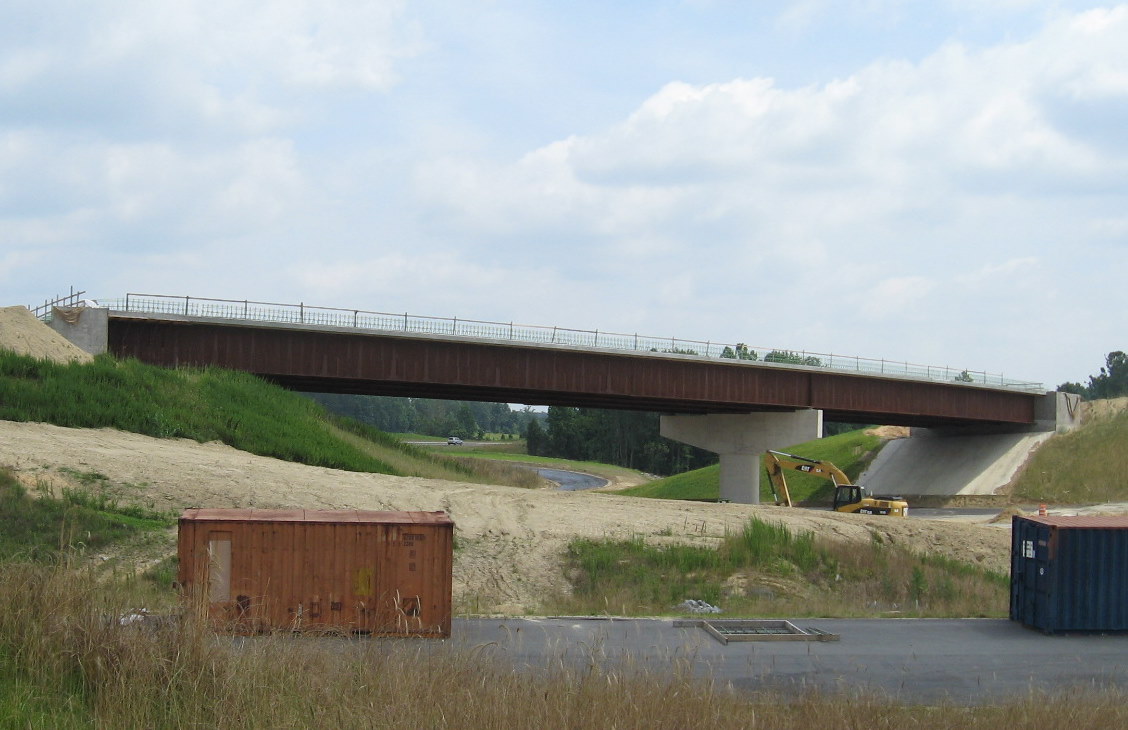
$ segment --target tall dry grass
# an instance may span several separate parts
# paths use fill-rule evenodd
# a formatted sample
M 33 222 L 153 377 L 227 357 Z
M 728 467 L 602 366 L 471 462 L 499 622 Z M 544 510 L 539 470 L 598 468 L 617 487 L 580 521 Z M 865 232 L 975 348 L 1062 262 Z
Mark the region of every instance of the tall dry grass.
M 122 622 L 118 618 L 132 607 L 130 593 L 80 567 L 0 563 L 0 725 L 7 727 L 116 728 L 688 728 L 907 728 L 1083 727 L 1118 727 L 1128 722 L 1128 706 L 1122 693 L 1110 692 L 1050 697 L 1035 695 L 996 707 L 911 707 L 869 695 L 745 696 L 694 677 L 690 660 L 660 672 L 549 660 L 541 668 L 519 668 L 495 645 L 459 651 L 442 642 L 277 636 L 237 639 L 211 634 L 206 626 L 187 618 L 155 624 Z

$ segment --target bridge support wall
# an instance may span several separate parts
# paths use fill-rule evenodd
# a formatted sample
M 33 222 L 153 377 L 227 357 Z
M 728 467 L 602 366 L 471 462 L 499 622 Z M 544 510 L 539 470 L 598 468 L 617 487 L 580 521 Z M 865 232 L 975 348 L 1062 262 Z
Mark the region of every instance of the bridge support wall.
M 54 308 L 52 314 L 51 327 L 73 344 L 92 355 L 100 355 L 108 350 L 109 309 L 82 306 L 73 308 Z
M 760 503 L 759 483 L 761 468 L 760 458 L 766 450 L 783 447 L 817 438 L 822 434 L 822 411 L 809 409 L 801 411 L 741 414 L 665 415 L 661 417 L 661 434 L 665 437 L 720 454 L 720 499 L 731 502 L 754 504 Z
M 859 479 L 872 493 L 902 495 L 911 499 L 915 497 L 992 496 L 1012 482 L 1036 450 L 1056 433 L 1066 433 L 1080 426 L 1081 405 L 1079 395 L 1050 391 L 1036 402 L 1036 423 L 1026 427 L 996 425 L 937 428 L 912 428 L 910 438 L 897 439 L 886 444 Z

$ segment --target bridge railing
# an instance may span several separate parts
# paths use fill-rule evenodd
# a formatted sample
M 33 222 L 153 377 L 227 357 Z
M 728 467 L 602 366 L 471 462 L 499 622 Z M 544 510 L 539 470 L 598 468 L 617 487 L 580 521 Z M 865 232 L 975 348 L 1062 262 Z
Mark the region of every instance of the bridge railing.
M 40 305 L 27 305 L 27 307 L 36 318 L 45 321 L 51 320 L 51 313 L 55 307 L 73 307 L 78 305 L 82 301 L 85 291 L 75 291 L 72 285 L 69 295 L 57 295 L 54 299 L 46 300 Z
M 1006 378 L 1002 375 L 968 369 L 814 352 L 749 346 L 743 343 L 724 343 L 544 326 L 425 316 L 292 304 L 131 293 L 119 300 L 100 300 L 100 304 L 119 311 L 139 313 L 168 314 L 229 320 L 312 325 L 378 331 L 452 336 L 473 339 L 562 345 L 593 350 L 635 351 L 656 352 L 706 359 L 727 358 L 753 365 L 768 363 L 776 365 L 908 378 L 1011 389 L 1024 392 L 1044 393 L 1043 384 Z

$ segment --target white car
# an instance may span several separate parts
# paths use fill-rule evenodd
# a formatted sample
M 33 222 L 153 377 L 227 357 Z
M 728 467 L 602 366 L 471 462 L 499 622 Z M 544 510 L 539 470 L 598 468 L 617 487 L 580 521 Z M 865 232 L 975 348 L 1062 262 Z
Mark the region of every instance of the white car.
M 447 445 L 463 445 L 463 441 L 460 437 L 452 436 L 447 439 Z

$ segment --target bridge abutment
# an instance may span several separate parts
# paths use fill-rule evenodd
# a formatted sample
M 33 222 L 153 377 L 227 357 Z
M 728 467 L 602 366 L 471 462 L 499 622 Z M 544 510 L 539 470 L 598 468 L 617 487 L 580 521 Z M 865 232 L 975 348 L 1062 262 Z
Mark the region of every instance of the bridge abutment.
M 958 496 L 995 496 L 1014 480 L 1036 450 L 1056 433 L 1067 433 L 1081 424 L 1081 403 L 1079 395 L 1060 392 L 1049 392 L 1035 402 L 1035 422 L 1026 426 L 1002 425 L 995 424 L 937 428 L 912 428 L 910 437 L 888 442 L 858 480 L 875 494 L 899 494 L 910 499 L 924 497 L 943 499 Z
M 789 412 L 767 412 L 743 414 L 667 415 L 661 417 L 661 436 L 720 454 L 720 499 L 736 503 L 760 504 L 759 484 L 761 467 L 760 458 L 766 450 L 779 448 L 818 438 L 822 430 L 822 412 L 812 409 Z
M 54 307 L 50 327 L 73 344 L 92 355 L 98 355 L 106 352 L 108 348 L 109 310 L 104 308 L 82 306 L 71 308 Z

